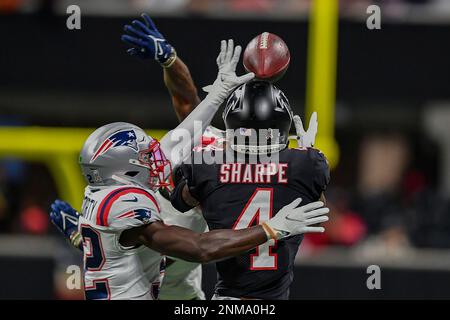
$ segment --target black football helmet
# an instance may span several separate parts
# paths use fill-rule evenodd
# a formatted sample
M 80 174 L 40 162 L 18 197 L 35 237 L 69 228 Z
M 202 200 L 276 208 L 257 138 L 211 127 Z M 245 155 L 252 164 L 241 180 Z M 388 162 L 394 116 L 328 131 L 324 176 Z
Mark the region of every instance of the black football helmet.
M 252 81 L 237 88 L 229 97 L 223 115 L 223 120 L 227 129 L 234 129 L 234 137 L 231 146 L 235 151 L 246 153 L 266 153 L 279 151 L 287 147 L 289 133 L 293 117 L 293 113 L 288 100 L 283 92 L 278 88 L 272 84 L 266 81 Z M 256 133 L 256 139 L 250 139 L 251 135 Z

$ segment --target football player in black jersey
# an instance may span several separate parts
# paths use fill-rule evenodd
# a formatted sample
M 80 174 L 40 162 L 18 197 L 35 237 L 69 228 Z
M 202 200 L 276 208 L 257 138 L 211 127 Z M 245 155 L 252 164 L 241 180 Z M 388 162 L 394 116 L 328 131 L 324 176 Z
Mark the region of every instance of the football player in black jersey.
M 242 255 L 224 260 L 216 263 L 218 275 L 214 299 L 288 299 L 290 285 L 293 280 L 294 260 L 303 236 L 288 237 L 264 224 L 284 206 L 300 196 L 303 205 L 321 199 L 330 179 L 328 163 L 323 154 L 318 150 L 311 148 L 288 149 L 288 136 L 292 121 L 292 111 L 288 101 L 283 92 L 269 82 L 253 81 L 238 88 L 229 98 L 223 114 L 223 118 L 228 132 L 233 131 L 233 139 L 227 139 L 223 160 L 213 164 L 200 163 L 184 164 L 177 169 L 177 184 L 171 198 L 173 204 L 179 211 L 186 211 L 199 204 L 210 229 L 242 229 L 261 223 L 272 240 Z M 237 158 L 233 162 L 225 161 L 225 154 L 231 151 Z M 258 140 L 247 139 L 257 131 Z M 318 227 L 311 232 L 321 232 L 323 228 Z M 200 152 L 218 152 L 205 150 Z

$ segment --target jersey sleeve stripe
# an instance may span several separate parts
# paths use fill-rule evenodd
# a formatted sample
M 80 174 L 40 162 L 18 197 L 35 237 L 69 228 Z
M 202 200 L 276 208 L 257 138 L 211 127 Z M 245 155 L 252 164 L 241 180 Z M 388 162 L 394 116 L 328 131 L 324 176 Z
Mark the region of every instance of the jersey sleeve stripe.
M 102 201 L 98 208 L 97 212 L 96 221 L 97 225 L 102 225 L 102 217 L 104 213 L 105 204 L 117 193 L 122 191 L 128 189 L 127 187 L 123 188 L 122 188 L 114 190 L 107 195 Z
M 140 194 L 145 196 L 153 202 L 159 213 L 160 211 L 159 206 L 155 198 L 148 192 L 142 189 L 133 187 L 124 187 L 126 188 L 121 188 L 113 191 L 107 195 L 100 205 L 97 214 L 97 218 L 96 220 L 98 225 L 103 226 L 108 226 L 108 217 L 112 206 L 117 199 L 124 195 L 131 193 Z

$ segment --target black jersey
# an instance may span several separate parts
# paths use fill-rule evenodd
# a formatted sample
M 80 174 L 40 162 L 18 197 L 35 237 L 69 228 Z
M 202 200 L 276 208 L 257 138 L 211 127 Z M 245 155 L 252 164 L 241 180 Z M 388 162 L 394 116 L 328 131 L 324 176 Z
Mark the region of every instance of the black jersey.
M 182 165 L 179 170 L 184 177 L 184 183 L 179 184 L 178 188 L 187 184 L 191 193 L 200 203 L 204 217 L 210 229 L 242 229 L 258 224 L 269 219 L 283 207 L 299 197 L 302 197 L 302 205 L 318 200 L 329 182 L 329 168 L 324 155 L 316 149 L 285 149 L 279 153 L 279 161 L 275 163 L 239 163 Z M 218 282 L 216 286 L 216 295 L 240 298 L 277 299 L 288 299 L 290 285 L 293 279 L 293 263 L 303 236 L 297 236 L 278 241 L 272 240 L 242 255 L 217 262 Z M 178 202 L 173 198 L 173 205 L 179 210 Z M 181 193 L 176 190 L 173 194 L 179 197 Z

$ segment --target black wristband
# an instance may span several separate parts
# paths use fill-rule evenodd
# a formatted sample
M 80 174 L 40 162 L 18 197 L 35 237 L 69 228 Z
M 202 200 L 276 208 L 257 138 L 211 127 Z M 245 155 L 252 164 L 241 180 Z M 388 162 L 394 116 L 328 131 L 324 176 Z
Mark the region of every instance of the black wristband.
M 182 180 L 174 189 L 172 193 L 171 192 L 170 200 L 173 207 L 179 211 L 184 213 L 192 209 L 194 207 L 189 205 L 184 201 L 182 194 L 183 190 L 186 185 L 186 180 Z

